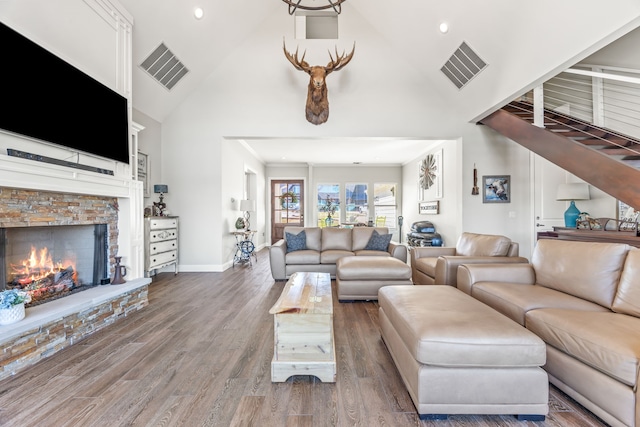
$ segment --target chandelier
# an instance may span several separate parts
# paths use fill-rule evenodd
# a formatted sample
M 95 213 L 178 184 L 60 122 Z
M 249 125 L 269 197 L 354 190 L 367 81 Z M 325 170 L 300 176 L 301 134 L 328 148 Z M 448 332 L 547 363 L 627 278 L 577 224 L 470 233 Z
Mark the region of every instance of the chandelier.
M 301 4 L 303 0 L 281 0 L 288 4 L 289 12 L 290 16 L 294 14 L 298 8 L 304 10 L 309 10 L 314 11 L 325 10 L 331 8 L 338 14 L 342 13 L 341 12 L 341 4 L 347 0 L 326 0 L 330 4 L 326 4 L 322 6 L 308 6 Z

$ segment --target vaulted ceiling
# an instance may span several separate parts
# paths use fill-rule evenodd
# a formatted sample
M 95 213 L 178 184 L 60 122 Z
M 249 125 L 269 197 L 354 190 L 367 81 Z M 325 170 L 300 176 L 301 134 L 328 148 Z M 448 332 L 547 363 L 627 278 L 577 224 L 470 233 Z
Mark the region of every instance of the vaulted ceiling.
M 385 51 L 393 51 L 393 57 L 380 55 L 375 59 L 381 63 L 393 62 L 402 57 L 402 65 L 412 67 L 423 77 L 422 82 L 432 96 L 427 102 L 436 102 L 451 109 L 465 122 L 476 121 L 522 93 L 602 48 L 640 25 L 640 3 L 635 0 L 614 0 L 605 4 L 600 0 L 539 0 L 535 2 L 519 2 L 511 0 L 488 0 L 484 2 L 416 0 L 393 2 L 382 0 L 347 0 L 343 5 L 340 17 L 340 46 L 348 48 L 354 40 L 358 43 L 358 29 L 352 26 L 366 22 L 385 44 Z M 237 49 L 259 29 L 274 41 L 273 61 L 286 62 L 279 47 L 283 38 L 293 39 L 294 18 L 288 16 L 287 5 L 280 0 L 162 0 L 119 0 L 134 17 L 133 52 L 133 100 L 134 108 L 161 122 Z M 161 43 L 166 44 L 190 71 L 170 92 L 148 76 L 138 65 Z M 462 42 L 469 44 L 488 64 L 487 68 L 462 90 L 455 87 L 439 70 Z M 360 43 L 357 50 L 374 55 L 377 47 Z M 201 6 L 205 16 L 199 20 L 194 18 L 193 9 Z M 448 22 L 450 29 L 445 35 L 438 30 L 440 22 Z M 327 0 L 304 0 L 306 4 L 325 4 Z M 326 45 L 332 48 L 336 40 L 327 40 Z M 380 77 L 380 84 L 392 76 L 385 75 Z M 262 68 L 269 64 L 255 64 Z

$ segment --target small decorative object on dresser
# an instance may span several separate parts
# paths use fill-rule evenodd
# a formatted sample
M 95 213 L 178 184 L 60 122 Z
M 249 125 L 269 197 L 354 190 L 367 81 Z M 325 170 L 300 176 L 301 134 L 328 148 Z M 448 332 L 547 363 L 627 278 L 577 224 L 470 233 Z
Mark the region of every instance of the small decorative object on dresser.
M 145 219 L 145 273 L 150 277 L 151 271 L 174 264 L 175 268 L 175 274 L 178 274 L 178 217 L 150 217 Z

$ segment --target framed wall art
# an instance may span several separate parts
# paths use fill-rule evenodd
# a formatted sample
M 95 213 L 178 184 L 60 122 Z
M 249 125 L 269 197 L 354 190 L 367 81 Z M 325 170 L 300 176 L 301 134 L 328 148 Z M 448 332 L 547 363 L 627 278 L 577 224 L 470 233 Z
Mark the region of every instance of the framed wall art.
M 137 163 L 137 179 L 143 182 L 143 193 L 145 197 L 150 197 L 149 172 L 149 157 L 146 153 L 138 152 Z
M 510 203 L 511 199 L 511 184 L 510 175 L 487 175 L 482 177 L 483 193 L 483 203 Z

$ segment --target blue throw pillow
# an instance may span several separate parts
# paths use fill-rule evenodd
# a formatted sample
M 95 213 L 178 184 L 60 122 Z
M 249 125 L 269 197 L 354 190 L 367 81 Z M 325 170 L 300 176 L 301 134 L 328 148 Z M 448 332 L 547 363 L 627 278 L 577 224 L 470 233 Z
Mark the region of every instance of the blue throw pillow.
M 287 253 L 300 250 L 306 250 L 306 234 L 304 230 L 297 235 L 285 232 L 286 237 L 287 249 Z
M 384 234 L 382 235 L 377 232 L 377 230 L 374 230 L 371 237 L 366 245 L 365 250 L 388 251 L 389 244 L 392 238 L 392 234 Z

